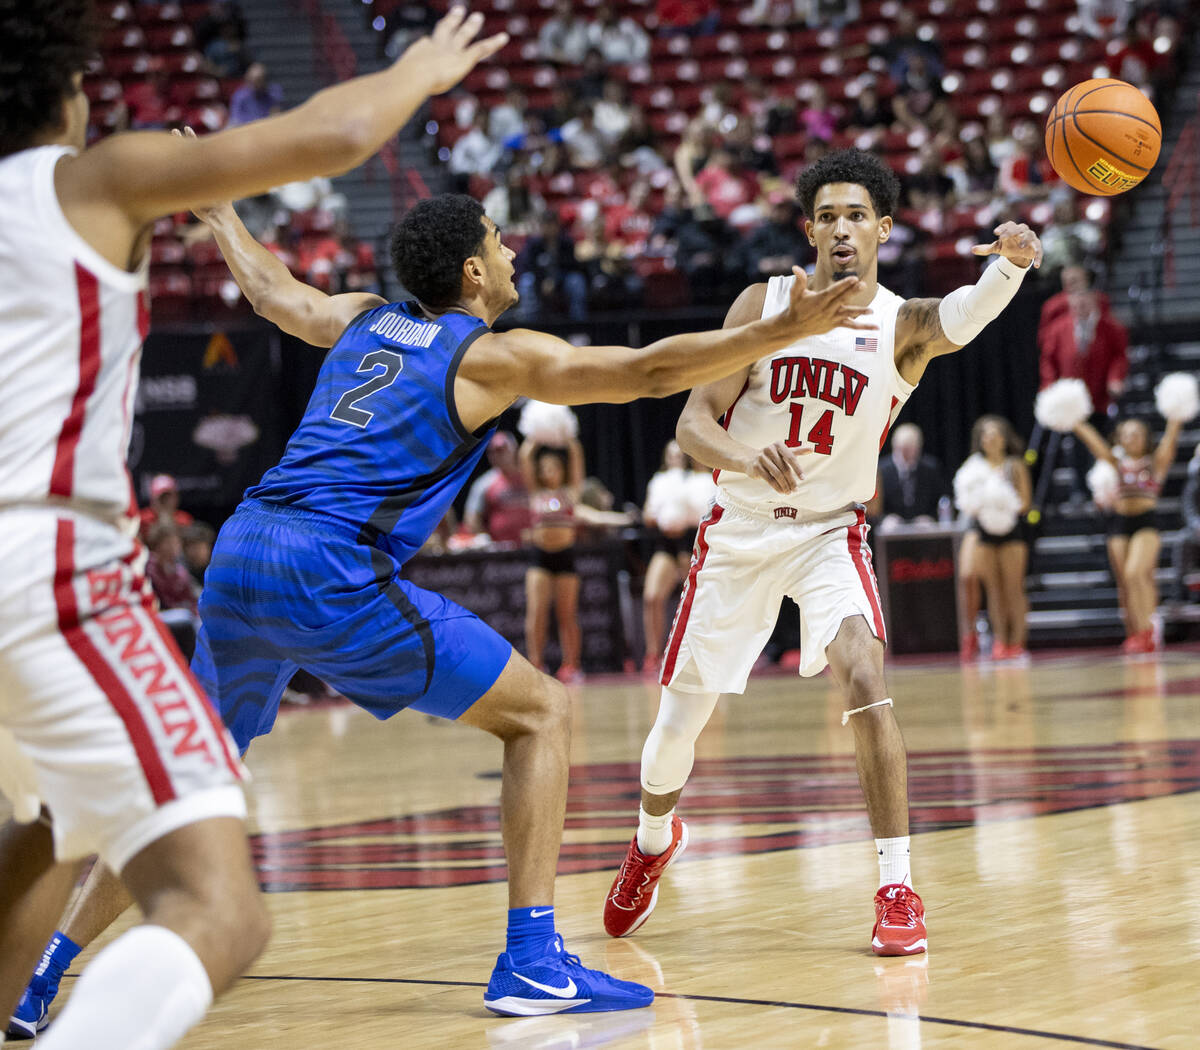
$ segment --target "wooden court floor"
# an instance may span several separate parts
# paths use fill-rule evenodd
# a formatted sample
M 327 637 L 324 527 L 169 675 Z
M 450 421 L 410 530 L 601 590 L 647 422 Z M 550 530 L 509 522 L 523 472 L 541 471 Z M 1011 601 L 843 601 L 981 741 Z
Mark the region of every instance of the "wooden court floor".
M 948 663 L 891 667 L 888 676 L 910 752 L 914 880 L 927 905 L 931 950 L 917 959 L 877 959 L 868 950 L 876 866 L 854 773 L 850 731 L 840 726 L 841 701 L 827 677 L 811 682 L 780 674 L 755 678 L 744 698 L 725 698 L 698 745 L 697 768 L 680 807 L 693 832 L 688 855 L 665 877 L 657 912 L 633 939 L 610 941 L 600 927 L 601 904 L 634 824 L 640 746 L 656 709 L 657 687 L 632 678 L 590 683 L 575 690 L 572 786 L 556 904 L 567 945 L 588 963 L 649 984 L 661 993 L 651 1009 L 621 1014 L 501 1020 L 482 1009 L 482 989 L 503 939 L 505 895 L 497 818 L 499 747 L 477 732 L 408 713 L 383 724 L 348 706 L 294 711 L 250 751 L 258 855 L 275 920 L 275 938 L 255 967 L 182 1045 L 189 1050 L 240 1048 L 468 1048 L 682 1050 L 755 1047 L 1044 1050 L 1081 1046 L 1185 1050 L 1200 1042 L 1200 652 L 1180 649 L 1135 661 L 1102 652 L 1037 659 L 1029 668 L 963 669 Z

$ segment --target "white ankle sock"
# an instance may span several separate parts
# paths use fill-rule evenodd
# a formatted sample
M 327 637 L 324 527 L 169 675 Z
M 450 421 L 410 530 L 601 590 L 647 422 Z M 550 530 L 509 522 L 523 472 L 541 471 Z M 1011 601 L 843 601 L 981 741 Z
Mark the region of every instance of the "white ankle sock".
M 190 945 L 175 933 L 161 926 L 141 925 L 130 930 L 102 951 L 84 970 L 60 1016 L 39 1040 L 39 1050 L 164 1050 L 175 1045 L 204 1015 L 213 999 L 209 975 Z
M 668 849 L 672 840 L 672 821 L 674 809 L 660 816 L 652 816 L 639 807 L 639 820 L 637 834 L 638 847 L 645 855 L 660 855 Z
M 879 862 L 880 878 L 879 887 L 895 884 L 901 884 L 911 887 L 910 854 L 910 836 L 888 838 L 878 838 L 874 840 Z

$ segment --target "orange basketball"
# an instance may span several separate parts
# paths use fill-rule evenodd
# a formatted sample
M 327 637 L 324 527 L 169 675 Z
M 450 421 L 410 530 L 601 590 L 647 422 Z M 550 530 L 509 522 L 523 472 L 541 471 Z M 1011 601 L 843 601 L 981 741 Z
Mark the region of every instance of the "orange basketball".
M 1105 78 L 1084 81 L 1067 90 L 1059 99 L 1049 117 L 1045 131 L 1045 146 L 1050 163 L 1065 182 L 1082 193 L 1107 196 L 1122 193 L 1139 184 L 1155 164 L 1161 148 L 1161 123 L 1155 107 L 1140 90 L 1121 80 Z

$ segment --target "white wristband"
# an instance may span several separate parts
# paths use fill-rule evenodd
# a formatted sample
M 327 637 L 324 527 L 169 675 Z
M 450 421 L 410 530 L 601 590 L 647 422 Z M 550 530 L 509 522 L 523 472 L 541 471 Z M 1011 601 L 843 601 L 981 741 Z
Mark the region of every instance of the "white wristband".
M 967 344 L 979 334 L 985 326 L 997 317 L 1014 297 L 1029 268 L 1020 267 L 1001 256 L 995 263 L 987 268 L 975 285 L 958 287 L 942 299 L 939 308 L 939 317 L 943 333 L 952 342 L 961 346 Z

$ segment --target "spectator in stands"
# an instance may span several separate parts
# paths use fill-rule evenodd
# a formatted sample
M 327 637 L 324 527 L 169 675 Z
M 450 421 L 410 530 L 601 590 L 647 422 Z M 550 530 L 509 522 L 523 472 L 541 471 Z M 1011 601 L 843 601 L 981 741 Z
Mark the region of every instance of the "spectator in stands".
M 820 83 L 811 81 L 803 87 L 804 101 L 798 114 L 802 129 L 812 138 L 827 142 L 831 141 L 838 127 L 838 110 L 829 103 L 827 95 Z
M 242 76 L 247 70 L 252 61 L 250 53 L 245 43 L 244 37 L 234 22 L 222 22 L 215 36 L 202 48 L 208 70 L 212 75 L 223 78 Z
M 597 7 L 595 19 L 587 28 L 588 44 L 594 49 L 598 49 L 607 63 L 611 65 L 624 65 L 643 62 L 650 53 L 650 39 L 645 30 L 633 19 L 627 16 L 619 16 L 614 5 L 607 2 Z
M 784 99 L 774 85 L 769 86 L 759 77 L 751 75 L 744 80 L 741 102 L 742 115 L 748 123 L 754 134 L 772 137 L 781 133 L 796 130 L 795 99 Z
M 185 608 L 194 615 L 197 611 L 198 590 L 183 560 L 182 543 L 180 533 L 176 526 L 168 522 L 158 522 L 147 531 L 146 542 L 149 553 L 146 566 L 146 574 L 162 610 Z
M 742 24 L 751 26 L 784 27 L 803 24 L 808 18 L 810 5 L 809 0 L 753 0 L 748 9 L 739 15 L 739 20 Z
M 538 51 L 543 60 L 572 66 L 581 64 L 588 49 L 589 43 L 588 25 L 578 13 L 577 5 L 568 0 L 558 0 L 554 7 L 554 14 L 543 24 L 538 36 Z
M 183 561 L 196 586 L 202 586 L 205 572 L 211 560 L 212 548 L 216 535 L 213 527 L 204 522 L 195 521 L 183 528 L 181 534 Z
M 268 80 L 268 71 L 262 62 L 254 62 L 246 70 L 245 83 L 235 90 L 230 100 L 229 119 L 228 123 L 231 127 L 262 119 L 280 111 L 283 106 L 283 90 L 279 84 Z
M 526 318 L 540 315 L 551 309 L 560 296 L 565 298 L 567 316 L 572 320 L 584 320 L 587 315 L 587 280 L 575 257 L 574 242 L 568 233 L 563 230 L 557 214 L 551 210 L 542 217 L 538 234 L 530 238 L 522 248 L 516 260 L 520 301 L 516 309 L 517 315 Z
M 886 529 L 903 523 L 932 524 L 938 520 L 939 501 L 949 493 L 941 466 L 934 457 L 923 454 L 923 433 L 915 423 L 903 423 L 892 432 L 890 454 L 882 458 L 880 463 L 881 529 Z
M 617 146 L 629 130 L 632 119 L 632 111 L 626 86 L 620 80 L 610 79 L 605 82 L 600 100 L 595 103 L 593 110 L 596 127 L 611 148 Z
M 451 149 L 448 164 L 449 171 L 457 177 L 456 181 L 460 190 L 465 191 L 471 175 L 489 175 L 503 156 L 503 148 L 489 137 L 487 130 L 488 114 L 482 107 L 475 112 L 470 129 L 456 141 Z
M 948 108 L 940 77 L 925 53 L 916 52 L 909 55 L 905 74 L 898 82 L 898 88 L 892 105 L 898 121 L 906 127 L 912 129 L 932 127 L 945 119 Z
M 650 125 L 645 111 L 639 106 L 632 106 L 629 110 L 629 125 L 616 147 L 622 167 L 635 170 L 639 175 L 647 175 L 669 171 L 669 165 L 663 155 L 658 135 Z
M 710 154 L 704 166 L 695 177 L 695 186 L 699 190 L 702 200 L 719 219 L 726 220 L 739 208 L 756 200 L 759 193 L 759 186 L 754 174 L 746 169 L 737 156 L 724 146 L 720 146 Z
M 1091 286 L 1091 275 L 1081 266 L 1066 266 L 1062 272 L 1063 296 L 1047 302 L 1039 325 L 1038 342 L 1040 350 L 1040 384 L 1043 388 L 1061 378 L 1080 378 L 1087 385 L 1092 401 L 1094 413 L 1102 420 L 1108 412 L 1111 403 L 1122 393 L 1128 371 L 1128 332 L 1110 312 L 1107 297 L 1100 296 Z
M 812 253 L 799 224 L 796 206 L 787 190 L 778 189 L 769 196 L 770 209 L 767 221 L 750 230 L 738 248 L 737 258 L 747 282 L 763 281 L 773 275 L 789 275 L 793 265 L 804 265 Z
M 577 104 L 591 104 L 603 96 L 604 88 L 610 78 L 610 68 L 603 55 L 599 50 L 592 48 L 587 51 L 576 75 L 568 82 Z
M 720 6 L 717 0 L 656 0 L 655 11 L 660 35 L 673 35 L 684 34 L 692 36 L 701 36 L 713 34 L 720 26 Z
M 863 84 L 852 109 L 843 124 L 849 133 L 858 133 L 871 131 L 886 132 L 895 122 L 895 117 L 890 100 L 881 98 L 875 81 L 871 80 Z
M 153 55 L 148 60 L 145 79 L 131 83 L 125 90 L 124 99 L 129 115 L 129 126 L 135 130 L 160 129 L 166 126 L 171 118 L 173 108 L 168 96 L 165 68 L 161 56 Z
M 963 140 L 963 154 L 958 162 L 947 167 L 947 171 L 955 181 L 956 197 L 965 204 L 982 204 L 992 199 L 997 189 L 998 169 L 993 162 L 982 133 Z M 1045 236 L 1043 232 L 1043 247 L 1045 244 Z
M 491 110 L 488 116 L 487 127 L 487 134 L 491 141 L 507 148 L 512 148 L 509 143 L 522 137 L 527 133 L 528 103 L 527 95 L 518 87 L 510 85 L 505 94 L 505 101 Z
M 379 57 L 385 57 L 394 61 L 418 38 L 428 33 L 435 23 L 436 17 L 431 6 L 426 3 L 401 3 L 396 4 L 386 16 L 385 27 L 379 35 Z M 375 18 L 373 5 L 364 5 L 364 13 L 369 23 Z
M 551 88 L 550 104 L 539 113 L 545 129 L 549 132 L 559 129 L 575 116 L 577 107 L 576 99 L 572 90 L 569 86 L 561 81 L 557 81 Z
M 902 182 L 908 207 L 921 212 L 934 212 L 940 217 L 955 186 L 954 180 L 948 175 L 940 151 L 932 141 L 926 141 L 919 150 L 920 165 L 916 171 L 903 177 Z
M 1015 491 L 1020 506 L 1014 527 L 1002 534 L 994 533 L 977 521 L 972 524 L 977 537 L 973 558 L 974 566 L 983 584 L 994 642 L 991 655 L 993 660 L 1019 659 L 1029 656 L 1026 648 L 1028 603 L 1025 586 L 1029 547 L 1025 517 L 1032 505 L 1032 483 L 1023 456 L 1023 445 L 1008 421 L 996 415 L 986 415 L 977 420 L 972 430 L 972 455 L 981 459 L 998 479 Z
M 1019 148 L 1013 133 L 1013 126 L 1001 108 L 997 108 L 986 118 L 985 134 L 989 155 L 994 165 L 999 169 L 1013 156 L 1017 153 Z
M 940 78 L 943 68 L 940 49 L 934 41 L 922 39 L 918 34 L 916 18 L 912 11 L 902 7 L 896 15 L 895 26 L 885 42 L 872 49 L 872 53 L 883 58 L 893 81 L 900 86 L 907 78 L 915 62 L 919 59 L 928 75 Z
M 585 224 L 584 235 L 576 242 L 576 258 L 583 270 L 588 284 L 588 299 L 590 307 L 609 308 L 628 307 L 641 301 L 641 281 L 633 270 L 622 243 L 610 240 L 606 232 L 606 218 L 602 211 Z
M 1013 199 L 1022 200 L 1032 197 L 1045 197 L 1061 180 L 1045 156 L 1041 133 L 1031 121 L 1019 121 L 1014 126 L 1011 134 L 1016 148 L 1000 165 L 999 184 L 1001 191 Z
M 494 223 L 505 231 L 506 236 L 531 234 L 539 216 L 545 211 L 546 205 L 543 197 L 530 188 L 527 169 L 521 164 L 513 164 L 506 172 L 502 181 L 490 190 L 482 202 L 485 212 Z
M 179 508 L 179 494 L 176 481 L 171 475 L 159 474 L 152 478 L 149 487 L 150 504 L 139 512 L 140 524 L 138 529 L 144 542 L 149 529 L 154 525 L 159 523 L 172 525 L 179 529 L 185 528 L 193 523 L 193 516 Z
M 571 168 L 578 170 L 589 170 L 597 168 L 607 159 L 608 151 L 605 138 L 596 126 L 594 110 L 590 104 L 585 104 L 579 108 L 578 115 L 562 126 L 561 133 Z
M 808 12 L 807 23 L 809 27 L 831 24 L 840 28 L 857 21 L 861 18 L 861 0 L 808 0 Z
M 1069 266 L 1081 267 L 1095 258 L 1103 246 L 1104 232 L 1098 224 L 1078 215 L 1078 199 L 1072 191 L 1062 191 L 1055 202 L 1052 222 L 1042 231 L 1043 257 L 1042 273 L 1050 274 Z
M 468 531 L 476 535 L 484 533 L 495 543 L 516 547 L 531 524 L 528 490 L 517 457 L 517 443 L 511 434 L 500 430 L 491 438 L 486 453 L 490 468 L 472 483 L 464 509 L 464 522 Z

